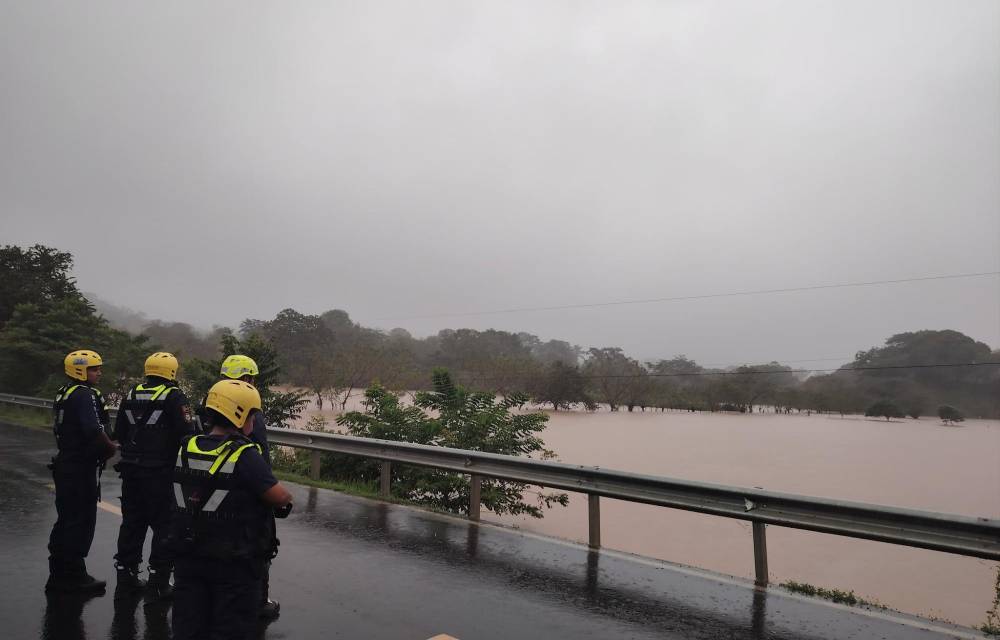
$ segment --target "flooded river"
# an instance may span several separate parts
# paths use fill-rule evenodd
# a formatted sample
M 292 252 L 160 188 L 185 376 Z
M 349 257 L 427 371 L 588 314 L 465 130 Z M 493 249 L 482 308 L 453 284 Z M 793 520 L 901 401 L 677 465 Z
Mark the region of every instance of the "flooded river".
M 1000 422 L 969 420 L 960 427 L 946 427 L 931 419 L 886 422 L 854 417 L 664 413 L 630 414 L 553 412 L 543 439 L 562 461 L 685 479 L 974 516 L 1000 517 Z M 980 625 L 992 600 L 996 563 L 942 553 L 768 526 L 768 559 L 772 582 L 794 581 L 847 590 L 897 609 L 971 625 Z M 754 575 L 750 524 L 728 519 L 602 498 L 602 544 L 607 547 L 748 578 Z M 572 493 L 569 507 L 548 510 L 544 519 L 486 516 L 493 520 L 535 532 L 585 542 L 587 538 L 587 503 L 585 495 Z
M 892 421 L 816 415 L 657 413 L 602 413 L 553 412 L 543 438 L 561 461 L 684 479 L 966 515 L 1000 518 L 1000 421 L 970 420 L 957 427 L 945 427 L 936 419 Z M 768 526 L 768 557 L 771 582 L 795 581 L 845 590 L 900 610 L 969 625 L 982 624 L 993 597 L 995 562 L 874 542 Z M 602 498 L 602 545 L 610 548 L 752 579 L 753 559 L 750 524 L 728 519 Z M 543 519 L 496 516 L 484 511 L 484 519 L 551 536 L 587 542 L 587 496 L 571 493 L 569 507 L 549 509 Z

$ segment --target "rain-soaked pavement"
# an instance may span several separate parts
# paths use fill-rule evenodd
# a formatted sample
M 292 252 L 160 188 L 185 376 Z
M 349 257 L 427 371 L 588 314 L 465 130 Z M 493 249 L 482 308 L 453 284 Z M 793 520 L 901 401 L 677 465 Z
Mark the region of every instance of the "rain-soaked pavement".
M 294 486 L 295 512 L 279 524 L 282 551 L 272 567 L 272 596 L 282 603 L 281 618 L 260 630 L 260 638 L 330 638 L 423 640 L 442 633 L 464 640 L 520 638 L 556 639 L 665 638 L 690 639 L 963 638 L 980 637 L 970 630 L 883 612 L 867 612 L 805 599 L 775 591 L 761 594 L 742 581 L 611 552 L 593 553 L 580 546 L 327 491 Z M 47 571 L 45 542 L 55 516 L 47 462 L 51 455 L 52 437 L 44 431 L 0 424 L 0 639 L 169 639 L 169 610 L 143 606 L 138 599 L 114 599 L 112 560 L 120 517 L 117 513 L 119 483 L 113 472 L 105 475 L 95 542 L 87 563 L 92 574 L 109 580 L 108 594 L 88 600 L 65 596 L 48 598 L 42 593 Z

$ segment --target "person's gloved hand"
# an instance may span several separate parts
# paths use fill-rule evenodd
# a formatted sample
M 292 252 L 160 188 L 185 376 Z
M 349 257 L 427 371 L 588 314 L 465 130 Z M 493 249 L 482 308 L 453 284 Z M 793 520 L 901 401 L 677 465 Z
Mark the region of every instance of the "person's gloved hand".
M 275 507 L 273 510 L 274 517 L 280 519 L 286 518 L 291 512 L 293 507 L 292 503 L 289 503 L 283 507 Z

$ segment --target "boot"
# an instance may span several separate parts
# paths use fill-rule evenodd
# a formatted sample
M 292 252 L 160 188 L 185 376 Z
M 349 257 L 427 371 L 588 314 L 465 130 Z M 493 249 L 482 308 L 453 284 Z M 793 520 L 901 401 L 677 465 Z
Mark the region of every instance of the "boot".
M 50 574 L 45 586 L 45 592 L 50 593 L 72 593 L 97 595 L 104 593 L 106 586 L 106 581 L 96 579 L 87 572 L 85 564 L 83 560 L 68 562 L 64 562 L 50 558 Z
M 149 567 L 149 578 L 146 584 L 145 602 L 148 604 L 155 602 L 169 599 L 172 597 L 173 589 L 170 583 L 171 569 L 167 568 L 155 568 Z
M 147 582 L 139 577 L 140 572 L 137 566 L 127 566 L 116 563 L 115 566 L 117 573 L 117 582 L 116 593 L 128 592 L 129 591 L 136 592 L 145 589 Z
M 266 620 L 272 620 L 277 618 L 280 613 L 280 604 L 276 601 L 267 598 L 260 606 L 258 612 L 259 617 Z

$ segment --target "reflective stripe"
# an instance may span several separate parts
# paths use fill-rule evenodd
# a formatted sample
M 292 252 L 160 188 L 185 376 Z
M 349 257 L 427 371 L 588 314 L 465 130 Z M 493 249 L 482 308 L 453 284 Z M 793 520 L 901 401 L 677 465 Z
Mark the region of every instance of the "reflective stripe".
M 130 391 L 129 398 L 144 401 L 155 401 L 159 399 L 164 398 L 168 395 L 173 388 L 162 384 L 157 386 L 149 387 L 139 384 Z
M 127 409 L 126 408 L 125 413 L 125 414 L 130 424 L 134 426 L 136 422 L 135 418 L 131 410 Z
M 211 467 L 209 471 L 210 474 L 216 474 L 227 458 L 227 454 L 222 454 L 217 456 Z
M 228 449 L 231 442 L 229 441 L 225 441 L 219 446 L 216 449 L 207 451 L 201 449 L 197 444 L 198 436 L 196 436 L 189 439 L 187 447 L 187 452 L 192 453 L 209 456 L 216 456 Z
M 171 391 L 172 387 L 168 387 L 164 385 L 161 385 L 151 399 L 154 401 L 158 399 L 165 399 L 168 394 Z
M 188 462 L 188 468 L 203 471 L 209 471 L 215 462 L 207 460 L 190 459 L 189 457 Z
M 158 409 L 153 411 L 150 417 L 147 421 L 147 425 L 151 426 L 155 424 L 159 419 L 163 412 L 162 410 Z
M 178 507 L 182 509 L 186 507 L 184 499 L 183 491 L 180 483 L 174 481 L 173 485 L 174 493 L 175 500 Z
M 228 495 L 229 494 L 229 490 L 216 489 L 213 493 L 202 509 L 205 512 L 214 512 Z

